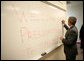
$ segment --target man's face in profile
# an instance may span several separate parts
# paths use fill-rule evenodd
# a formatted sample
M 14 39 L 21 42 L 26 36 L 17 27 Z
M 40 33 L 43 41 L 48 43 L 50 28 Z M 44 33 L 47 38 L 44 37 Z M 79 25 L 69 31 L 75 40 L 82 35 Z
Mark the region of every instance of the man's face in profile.
M 68 25 L 71 26 L 71 23 L 68 19 Z

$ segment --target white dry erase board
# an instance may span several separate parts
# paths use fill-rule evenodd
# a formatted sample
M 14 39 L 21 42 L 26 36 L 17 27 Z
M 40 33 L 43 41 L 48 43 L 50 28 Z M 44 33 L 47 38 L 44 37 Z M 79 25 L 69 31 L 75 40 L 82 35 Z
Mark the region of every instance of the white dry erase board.
M 13 60 L 11 59 L 16 60 L 34 60 L 32 59 L 36 60 L 42 57 L 41 54 L 45 52 L 48 53 L 61 44 L 62 44 L 60 40 L 59 41 L 59 37 L 63 34 L 63 30 L 61 21 L 62 19 L 66 19 L 66 11 L 64 11 L 60 9 L 47 4 L 40 1 L 1 1 L 1 59 L 4 60 Z

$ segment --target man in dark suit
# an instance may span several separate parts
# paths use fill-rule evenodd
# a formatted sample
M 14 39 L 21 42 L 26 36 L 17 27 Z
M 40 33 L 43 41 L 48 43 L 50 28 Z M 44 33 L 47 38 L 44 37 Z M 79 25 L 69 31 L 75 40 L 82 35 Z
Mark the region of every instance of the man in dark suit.
M 84 28 L 83 24 L 82 26 L 79 33 L 80 34 L 79 37 L 81 41 L 81 46 L 80 44 L 81 47 L 79 48 L 83 49 L 84 43 L 83 36 L 84 38 L 83 34 L 84 36 L 84 29 L 82 28 Z
M 68 22 L 68 26 L 69 24 L 70 28 L 66 25 L 64 20 L 62 20 L 62 23 L 67 31 L 65 35 L 65 37 L 64 39 L 61 35 L 60 40 L 62 40 L 62 41 L 64 45 L 64 51 L 66 58 L 66 60 L 75 60 L 76 58 L 77 53 L 78 54 L 77 46 L 76 43 L 78 35 L 78 31 L 75 25 L 77 19 L 75 18 L 77 17 L 72 17 L 74 16 L 70 17 L 69 16 Z

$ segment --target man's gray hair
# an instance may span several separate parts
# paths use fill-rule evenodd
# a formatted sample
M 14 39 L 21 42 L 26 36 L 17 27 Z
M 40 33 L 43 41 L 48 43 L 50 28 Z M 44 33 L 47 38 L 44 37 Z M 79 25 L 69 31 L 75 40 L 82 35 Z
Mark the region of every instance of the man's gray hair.
M 72 25 L 76 25 L 75 24 L 77 20 L 76 17 L 72 16 L 71 17 L 70 16 L 68 20 L 71 22 Z

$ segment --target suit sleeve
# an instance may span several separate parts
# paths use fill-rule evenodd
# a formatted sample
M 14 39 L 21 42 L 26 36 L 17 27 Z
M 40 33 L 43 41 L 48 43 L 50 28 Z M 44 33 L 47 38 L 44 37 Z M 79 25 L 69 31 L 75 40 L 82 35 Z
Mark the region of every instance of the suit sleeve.
M 64 26 L 67 31 L 69 28 L 65 23 Z
M 68 45 L 72 45 L 77 42 L 76 41 L 77 36 L 75 31 L 70 31 L 69 35 L 64 39 L 62 40 L 63 44 Z

